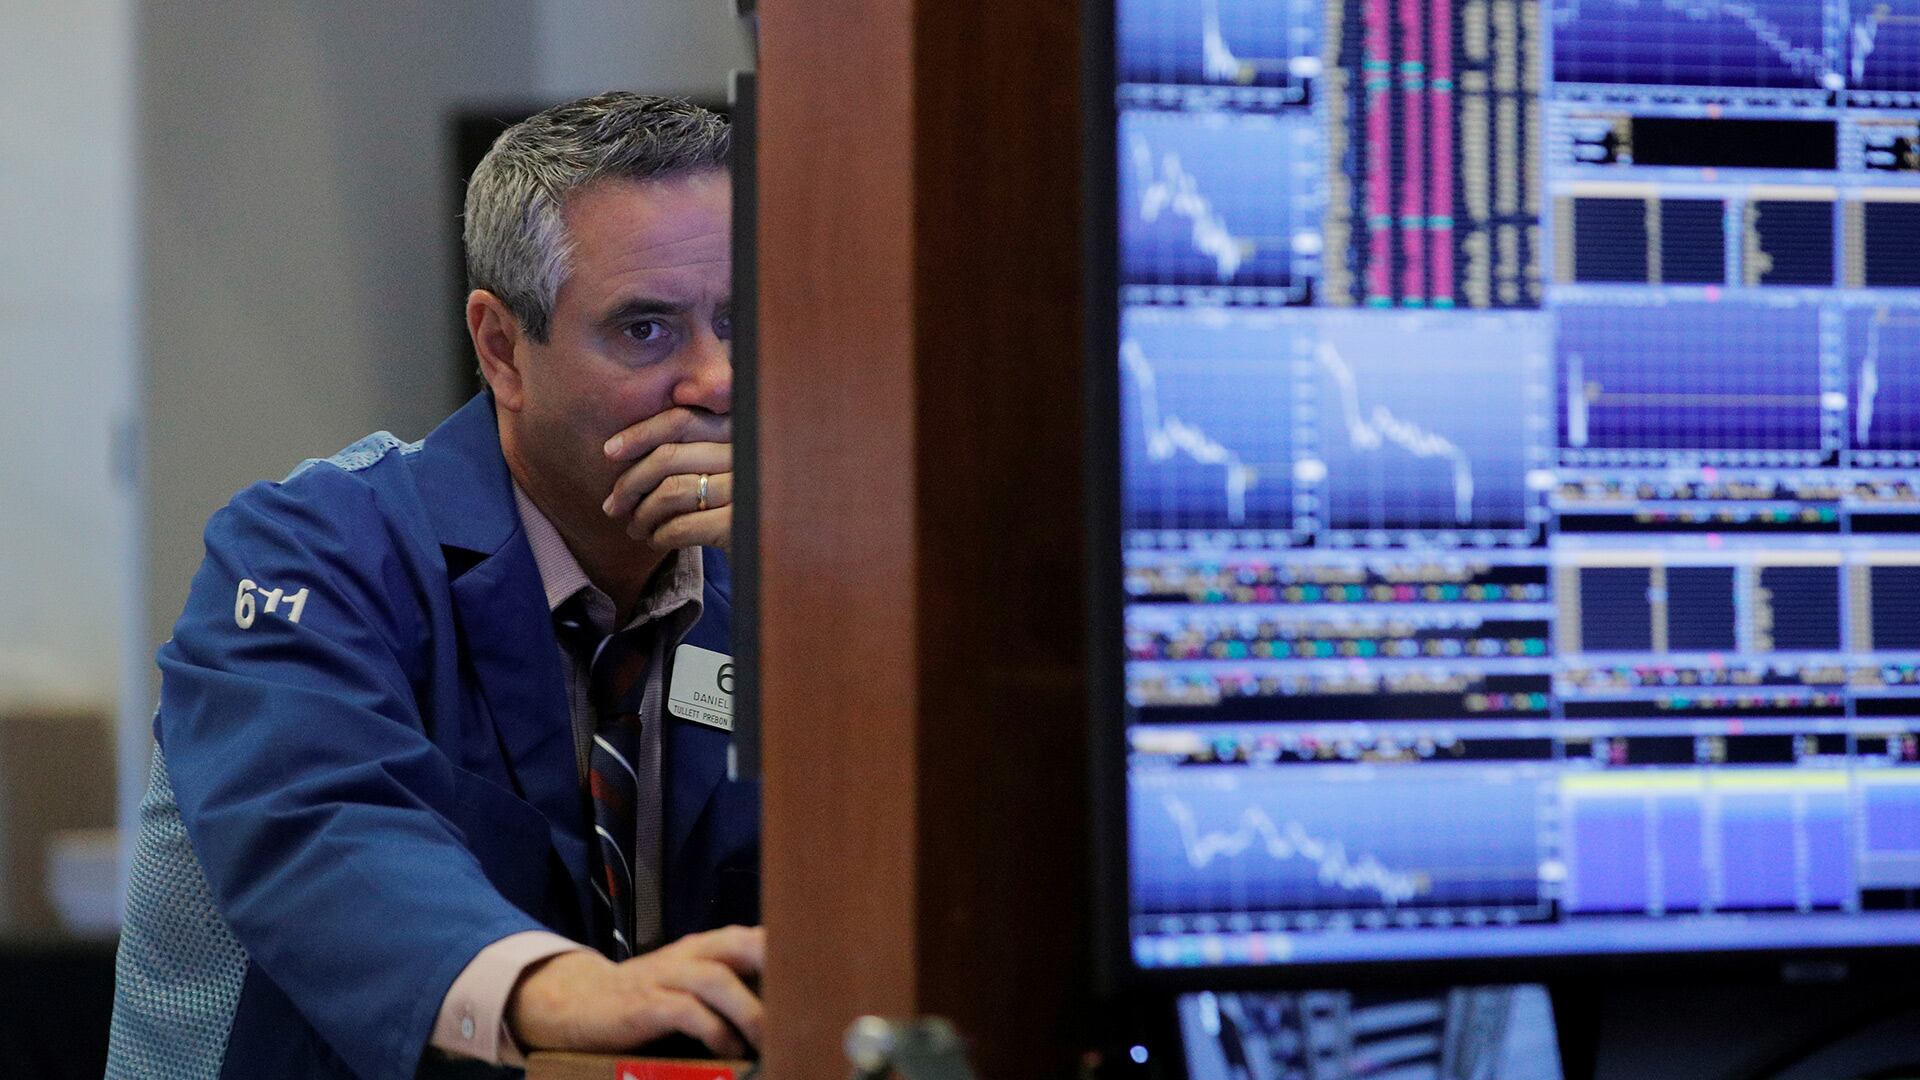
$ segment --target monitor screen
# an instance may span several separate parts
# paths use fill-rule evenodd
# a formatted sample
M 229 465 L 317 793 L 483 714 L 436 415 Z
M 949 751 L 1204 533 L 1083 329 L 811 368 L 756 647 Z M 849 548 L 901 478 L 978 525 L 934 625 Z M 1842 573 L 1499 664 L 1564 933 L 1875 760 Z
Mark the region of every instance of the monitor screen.
M 1119 598 L 1102 644 L 1116 688 L 1104 751 L 1125 798 L 1114 951 L 1132 971 L 1308 968 L 1318 965 L 1841 949 L 1920 943 L 1920 0 L 1116 0 L 1097 44 L 1114 105 L 1099 138 L 1114 226 L 1100 279 L 1116 301 L 1101 353 L 1117 469 L 1103 587 Z

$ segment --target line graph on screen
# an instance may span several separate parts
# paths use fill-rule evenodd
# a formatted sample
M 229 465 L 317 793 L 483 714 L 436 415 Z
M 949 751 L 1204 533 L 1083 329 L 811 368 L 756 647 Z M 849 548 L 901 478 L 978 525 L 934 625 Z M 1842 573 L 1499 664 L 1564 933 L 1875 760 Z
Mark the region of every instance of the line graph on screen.
M 1556 0 L 1552 10 L 1556 78 L 1571 82 L 1796 88 L 1831 91 L 1846 87 L 1845 46 L 1821 0 Z
M 1806 307 L 1720 303 L 1675 303 L 1632 307 L 1569 307 L 1562 310 L 1557 344 L 1562 382 L 1560 417 L 1563 441 L 1571 460 L 1584 463 L 1648 464 L 1674 457 L 1720 464 L 1816 464 L 1839 445 L 1847 396 L 1838 386 L 1844 373 L 1832 369 L 1820 312 Z
M 1455 523 L 1466 528 L 1474 523 L 1475 476 L 1473 458 L 1455 442 L 1412 421 L 1402 419 L 1386 406 L 1377 403 L 1369 409 L 1361 405 L 1361 393 L 1352 365 L 1332 343 L 1319 342 L 1314 349 L 1315 362 L 1332 381 L 1338 406 L 1336 410 L 1347 446 L 1358 453 L 1379 452 L 1391 444 L 1417 459 L 1440 458 L 1451 468 Z
M 1301 860 L 1312 865 L 1316 881 L 1349 892 L 1374 894 L 1383 905 L 1394 906 L 1430 891 L 1431 881 L 1424 873 L 1392 871 L 1371 854 L 1350 855 L 1344 842 L 1314 837 L 1304 823 L 1293 819 L 1279 825 L 1264 809 L 1256 806 L 1245 808 L 1237 822 L 1227 829 L 1203 833 L 1190 803 L 1169 795 L 1164 801 L 1165 810 L 1177 829 L 1190 866 L 1203 870 L 1219 858 L 1237 858 L 1255 850 L 1278 862 Z
M 1123 453 L 1127 459 L 1126 516 L 1129 527 L 1159 529 L 1290 529 L 1294 526 L 1292 380 L 1284 341 L 1269 324 L 1234 320 L 1219 313 L 1135 307 L 1125 314 L 1120 352 Z
M 1259 252 L 1259 240 L 1235 235 L 1177 153 L 1169 153 L 1157 159 L 1146 138 L 1136 137 L 1129 144 L 1130 159 L 1140 185 L 1139 218 L 1144 227 L 1158 224 L 1163 214 L 1185 221 L 1190 229 L 1190 242 L 1194 251 L 1212 261 L 1220 283 L 1232 282 L 1243 264 Z
M 1879 0 L 1854 4 L 1847 39 L 1849 84 L 1854 89 L 1872 91 L 1920 91 L 1920 0 Z
M 1315 3 L 1308 0 L 1147 0 L 1125 8 L 1119 29 L 1118 72 L 1121 82 L 1264 89 L 1278 95 L 1271 103 L 1304 102 L 1307 83 L 1320 69 Z
M 1534 519 L 1530 478 L 1546 458 L 1550 337 L 1547 323 L 1536 314 L 1387 313 L 1314 312 L 1294 341 L 1303 399 L 1312 403 L 1311 444 L 1295 475 L 1314 486 L 1317 515 L 1329 529 L 1340 531 L 1525 531 Z
M 1846 334 L 1853 386 L 1852 448 L 1856 462 L 1871 465 L 1905 465 L 1915 463 L 1920 449 L 1920 310 L 1882 305 L 1848 311 Z
M 1542 854 L 1537 823 L 1543 802 L 1534 785 L 1410 774 L 1363 783 L 1324 771 L 1221 767 L 1134 774 L 1131 804 L 1135 893 L 1150 909 L 1232 911 L 1295 910 L 1382 910 L 1469 905 L 1529 905 L 1539 901 Z
M 1283 78 L 1292 66 L 1291 58 L 1285 55 L 1261 57 L 1238 55 L 1227 42 L 1222 25 L 1219 0 L 1201 0 L 1201 28 L 1203 67 L 1206 77 L 1211 81 L 1251 84 L 1264 77 Z
M 1309 287 L 1310 270 L 1294 251 L 1317 235 L 1315 137 L 1310 118 L 1129 111 L 1122 116 L 1119 155 L 1122 280 L 1128 285 L 1262 288 L 1283 290 L 1298 300 Z
M 1121 346 L 1122 362 L 1138 402 L 1139 423 L 1146 448 L 1147 461 L 1160 464 L 1183 456 L 1199 465 L 1218 466 L 1223 470 L 1223 496 L 1229 520 L 1236 524 L 1245 524 L 1247 490 L 1259 479 L 1259 471 L 1201 430 L 1172 415 L 1163 413 L 1160 405 L 1159 376 L 1137 341 L 1127 340 Z

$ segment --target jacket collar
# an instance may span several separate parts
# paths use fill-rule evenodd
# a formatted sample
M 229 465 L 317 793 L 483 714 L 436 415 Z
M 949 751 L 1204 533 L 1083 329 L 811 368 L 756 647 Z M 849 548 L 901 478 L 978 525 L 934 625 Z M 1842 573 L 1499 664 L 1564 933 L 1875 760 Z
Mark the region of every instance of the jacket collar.
M 416 459 L 416 476 L 426 499 L 427 512 L 442 546 L 485 555 L 497 553 L 521 530 L 512 493 L 512 481 L 501 449 L 494 402 L 490 393 L 481 392 L 444 421 L 426 438 Z
M 416 480 L 445 558 L 460 638 L 491 719 L 514 791 L 545 815 L 556 852 L 567 867 L 582 914 L 588 911 L 586 827 L 576 780 L 575 754 L 557 643 L 539 574 L 513 499 L 511 477 L 502 454 L 492 396 L 482 392 L 430 433 L 416 459 Z M 553 650 L 542 663 L 542 649 Z

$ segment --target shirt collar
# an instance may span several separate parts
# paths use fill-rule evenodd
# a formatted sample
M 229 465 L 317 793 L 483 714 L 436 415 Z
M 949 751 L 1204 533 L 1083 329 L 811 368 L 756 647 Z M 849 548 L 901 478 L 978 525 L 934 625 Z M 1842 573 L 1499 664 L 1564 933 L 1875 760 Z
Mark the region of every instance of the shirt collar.
M 552 522 L 541 512 L 515 480 L 512 488 L 518 513 L 531 547 L 550 613 L 578 593 L 586 589 L 589 615 L 603 632 L 610 631 L 615 609 L 611 598 L 593 584 Z M 701 548 L 693 547 L 670 552 L 648 586 L 629 628 L 653 621 L 691 603 L 696 613 L 701 608 L 704 579 Z

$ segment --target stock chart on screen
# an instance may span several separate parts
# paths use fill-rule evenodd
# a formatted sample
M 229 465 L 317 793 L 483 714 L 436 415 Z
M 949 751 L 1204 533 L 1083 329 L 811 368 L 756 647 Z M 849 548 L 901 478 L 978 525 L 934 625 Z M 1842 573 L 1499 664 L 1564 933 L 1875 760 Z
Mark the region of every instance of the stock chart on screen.
M 1114 236 L 1125 718 L 1127 946 L 1136 969 L 1202 969 L 1409 960 L 1920 945 L 1920 0 L 1116 0 L 1114 27 Z

